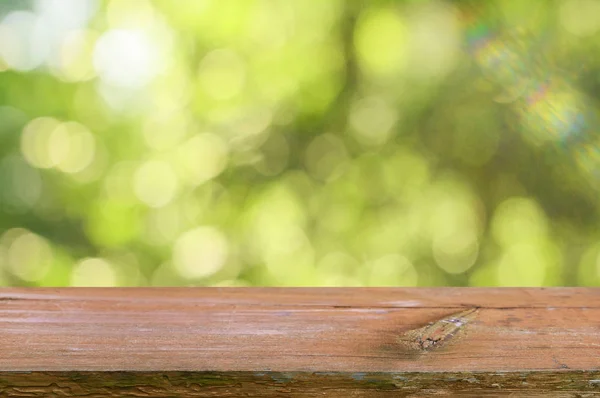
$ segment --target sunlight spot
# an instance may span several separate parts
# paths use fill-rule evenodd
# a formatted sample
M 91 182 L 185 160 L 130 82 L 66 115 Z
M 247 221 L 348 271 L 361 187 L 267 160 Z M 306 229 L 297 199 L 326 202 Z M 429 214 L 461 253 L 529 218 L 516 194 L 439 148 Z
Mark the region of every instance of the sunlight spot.
M 84 287 L 112 287 L 117 285 L 117 276 L 113 265 L 104 259 L 96 258 L 89 258 L 81 261 L 75 265 L 71 275 L 71 286 Z
M 229 252 L 229 247 L 227 239 L 218 229 L 211 227 L 200 227 L 185 233 L 179 237 L 175 244 L 173 252 L 173 259 L 175 267 L 180 274 L 186 278 L 202 278 L 210 276 L 219 271 L 225 264 L 228 258 Z
M 139 167 L 135 173 L 134 178 L 134 190 L 137 197 L 148 206 L 153 207 L 161 207 L 169 203 L 174 197 L 178 189 L 178 178 L 170 164 L 162 161 L 148 161 Z

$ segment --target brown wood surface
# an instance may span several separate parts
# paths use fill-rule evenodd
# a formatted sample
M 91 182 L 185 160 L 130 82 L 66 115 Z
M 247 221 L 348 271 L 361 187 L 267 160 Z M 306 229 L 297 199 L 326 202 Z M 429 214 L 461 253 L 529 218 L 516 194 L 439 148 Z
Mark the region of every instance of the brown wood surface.
M 443 288 L 421 289 L 381 288 L 228 288 L 25 289 L 0 289 L 0 396 L 232 396 L 384 396 L 425 396 L 433 394 L 471 396 L 600 396 L 600 290 L 584 288 L 525 289 L 491 288 Z

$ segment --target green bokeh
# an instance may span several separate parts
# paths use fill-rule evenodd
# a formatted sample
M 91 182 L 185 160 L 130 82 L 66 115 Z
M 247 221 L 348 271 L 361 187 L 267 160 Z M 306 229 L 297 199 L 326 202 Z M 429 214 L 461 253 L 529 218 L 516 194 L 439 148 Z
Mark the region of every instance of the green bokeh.
M 191 286 L 195 285 L 226 286 L 543 286 L 600 284 L 599 228 L 600 156 L 598 107 L 600 70 L 600 3 L 593 0 L 546 1 L 439 1 L 135 0 L 38 0 L 0 4 L 0 284 L 18 286 Z

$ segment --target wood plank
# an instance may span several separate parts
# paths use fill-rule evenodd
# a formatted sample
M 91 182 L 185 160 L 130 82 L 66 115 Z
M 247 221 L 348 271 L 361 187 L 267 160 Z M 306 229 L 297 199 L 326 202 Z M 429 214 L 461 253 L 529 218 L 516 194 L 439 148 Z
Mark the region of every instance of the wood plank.
M 277 396 L 283 391 L 308 397 L 326 391 L 331 395 L 374 394 L 473 394 L 479 396 L 525 392 L 527 396 L 600 396 L 600 290 L 586 288 L 520 289 L 496 288 L 410 288 L 223 288 L 19 289 L 0 289 L 0 396 L 66 396 L 112 394 L 116 396 L 164 396 L 164 390 L 192 396 Z

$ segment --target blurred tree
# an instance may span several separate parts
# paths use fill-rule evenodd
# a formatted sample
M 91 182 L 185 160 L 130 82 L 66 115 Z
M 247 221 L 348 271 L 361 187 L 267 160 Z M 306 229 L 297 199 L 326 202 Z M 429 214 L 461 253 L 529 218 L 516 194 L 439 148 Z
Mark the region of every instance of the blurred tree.
M 37 0 L 0 3 L 0 283 L 7 285 L 393 285 L 598 285 L 600 278 L 597 224 L 600 156 L 598 98 L 600 61 L 593 56 L 600 45 L 600 1 L 570 0 L 561 2 L 455 1 L 290 2 L 283 0 L 134 0 Z

